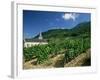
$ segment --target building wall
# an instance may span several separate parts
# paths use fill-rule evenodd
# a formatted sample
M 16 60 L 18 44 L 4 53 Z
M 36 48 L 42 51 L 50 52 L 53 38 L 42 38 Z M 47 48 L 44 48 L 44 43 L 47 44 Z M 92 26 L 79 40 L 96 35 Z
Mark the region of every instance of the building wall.
M 49 44 L 46 42 L 25 42 L 24 45 L 24 47 L 30 47 L 36 45 L 40 45 Z

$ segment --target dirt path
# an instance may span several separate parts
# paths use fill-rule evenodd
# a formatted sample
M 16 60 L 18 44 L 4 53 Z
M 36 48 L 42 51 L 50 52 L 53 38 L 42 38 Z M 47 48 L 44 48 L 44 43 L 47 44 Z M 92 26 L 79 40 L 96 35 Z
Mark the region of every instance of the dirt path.
M 31 60 L 27 62 L 26 61 L 23 65 L 23 69 L 32 69 L 33 68 L 33 64 L 35 64 L 37 60 L 38 59 L 35 59 Z
M 84 64 L 85 64 L 86 60 L 90 60 L 91 62 L 90 57 L 91 59 L 91 55 L 90 52 L 91 54 L 90 50 L 91 49 L 87 50 L 87 52 L 85 53 L 80 54 L 80 55 L 68 63 L 65 64 L 64 67 L 73 67 L 82 66 Z M 84 66 L 85 66 L 85 65 L 84 65 Z
M 63 67 L 63 62 L 64 54 L 60 54 L 50 60 L 53 62 L 52 65 L 54 67 Z

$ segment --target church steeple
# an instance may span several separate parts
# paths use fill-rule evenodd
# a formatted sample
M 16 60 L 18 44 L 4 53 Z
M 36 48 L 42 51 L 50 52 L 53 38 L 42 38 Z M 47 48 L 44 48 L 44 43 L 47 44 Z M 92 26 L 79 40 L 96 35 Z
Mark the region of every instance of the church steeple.
M 39 39 L 43 39 L 42 34 L 40 31 L 39 35 Z

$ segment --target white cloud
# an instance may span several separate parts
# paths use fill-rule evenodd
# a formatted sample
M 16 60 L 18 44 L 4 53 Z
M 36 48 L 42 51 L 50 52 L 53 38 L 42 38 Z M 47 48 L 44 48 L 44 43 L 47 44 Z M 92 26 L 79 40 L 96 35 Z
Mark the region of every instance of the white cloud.
M 72 19 L 74 22 L 79 15 L 80 14 L 75 13 L 64 13 L 66 14 L 62 15 L 62 17 L 64 20 L 68 20 Z

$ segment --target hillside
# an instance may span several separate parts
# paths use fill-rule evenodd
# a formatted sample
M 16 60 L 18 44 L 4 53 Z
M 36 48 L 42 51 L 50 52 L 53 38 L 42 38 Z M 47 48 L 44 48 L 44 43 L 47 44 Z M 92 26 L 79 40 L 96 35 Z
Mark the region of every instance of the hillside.
M 91 64 L 91 51 L 90 53 L 91 47 L 91 40 L 90 33 L 91 29 L 90 26 L 90 22 L 83 22 L 85 23 L 81 23 L 75 26 L 74 28 L 70 29 L 52 29 L 45 32 L 42 32 L 43 38 L 45 39 L 42 39 L 48 41 L 48 44 L 44 45 L 36 45 L 29 47 L 24 47 L 23 51 L 24 55 L 23 59 L 24 59 L 23 69 L 28 69 L 41 68 L 45 68 L 68 67 L 86 66 L 90 66 Z M 37 40 L 36 37 L 37 39 L 39 35 L 38 35 L 34 38 L 29 39 L 32 40 Z
M 90 24 L 92 23 L 88 22 L 82 22 L 84 23 L 80 23 L 73 28 L 71 29 L 52 29 L 45 32 L 42 32 L 42 34 L 45 40 L 46 39 L 57 38 L 62 38 L 71 37 L 75 37 L 78 36 L 76 37 L 82 36 L 86 36 L 84 37 L 89 36 L 90 36 L 90 29 L 91 31 Z M 34 37 L 35 39 L 38 38 L 39 35 L 38 35 Z

